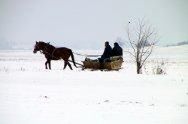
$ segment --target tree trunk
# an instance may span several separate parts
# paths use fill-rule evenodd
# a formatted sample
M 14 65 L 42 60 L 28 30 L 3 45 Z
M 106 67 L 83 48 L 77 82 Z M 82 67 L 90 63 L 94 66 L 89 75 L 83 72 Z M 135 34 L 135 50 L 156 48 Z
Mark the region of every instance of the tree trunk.
M 141 68 L 141 63 L 139 62 L 137 62 L 137 74 L 141 74 L 142 72 L 141 70 L 142 66 Z

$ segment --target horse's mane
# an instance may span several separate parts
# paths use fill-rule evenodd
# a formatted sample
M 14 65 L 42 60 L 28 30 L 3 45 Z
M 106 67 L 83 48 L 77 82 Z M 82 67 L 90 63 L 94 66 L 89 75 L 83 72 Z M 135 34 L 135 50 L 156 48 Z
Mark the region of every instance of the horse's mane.
M 54 46 L 49 43 L 43 42 L 44 41 L 39 41 L 39 43 L 49 47 L 52 48 L 56 48 Z

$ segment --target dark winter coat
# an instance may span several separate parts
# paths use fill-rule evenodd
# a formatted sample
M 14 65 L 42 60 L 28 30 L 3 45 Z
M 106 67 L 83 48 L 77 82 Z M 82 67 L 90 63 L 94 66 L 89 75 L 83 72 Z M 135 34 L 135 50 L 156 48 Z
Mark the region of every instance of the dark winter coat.
M 116 45 L 115 45 L 112 51 L 113 56 L 123 56 L 123 50 L 118 44 Z
M 105 48 L 105 49 L 101 57 L 101 58 L 105 59 L 106 58 L 110 58 L 112 55 L 112 49 L 110 45 L 107 45 Z

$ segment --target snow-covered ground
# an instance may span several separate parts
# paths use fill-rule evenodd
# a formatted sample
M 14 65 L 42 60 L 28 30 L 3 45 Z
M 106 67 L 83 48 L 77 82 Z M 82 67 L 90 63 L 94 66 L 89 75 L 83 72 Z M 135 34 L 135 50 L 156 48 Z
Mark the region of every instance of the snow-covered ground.
M 72 72 L 68 67 L 66 70 L 62 70 L 63 66 L 63 61 L 52 61 L 52 70 L 44 70 L 44 64 L 45 60 L 42 54 L 33 54 L 32 51 L 0 51 L 0 124 L 187 124 L 188 122 L 188 46 L 184 46 L 174 47 L 156 48 L 153 54 L 144 68 L 142 75 L 137 75 L 136 72 L 135 66 L 127 54 L 124 55 L 125 61 L 122 70 L 109 72 L 107 71 L 95 71 L 76 69 L 75 67 Z M 153 75 L 153 69 L 162 62 L 164 62 L 164 67 L 166 74 L 162 75 Z M 101 52 L 95 51 L 74 51 L 80 53 L 95 54 Z M 76 61 L 81 62 L 84 58 L 75 55 Z

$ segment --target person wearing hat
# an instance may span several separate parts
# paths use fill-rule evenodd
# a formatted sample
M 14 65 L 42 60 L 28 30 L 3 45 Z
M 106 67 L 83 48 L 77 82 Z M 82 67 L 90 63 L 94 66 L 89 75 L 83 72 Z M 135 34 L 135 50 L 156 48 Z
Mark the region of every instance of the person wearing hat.
M 123 56 L 123 50 L 116 41 L 114 44 L 114 48 L 112 50 L 112 55 L 115 56 Z
M 105 44 L 105 48 L 103 53 L 101 57 L 100 59 L 99 57 L 99 62 L 102 63 L 103 63 L 105 59 L 110 58 L 112 55 L 112 50 L 111 46 L 110 46 L 108 41 L 106 41 Z

